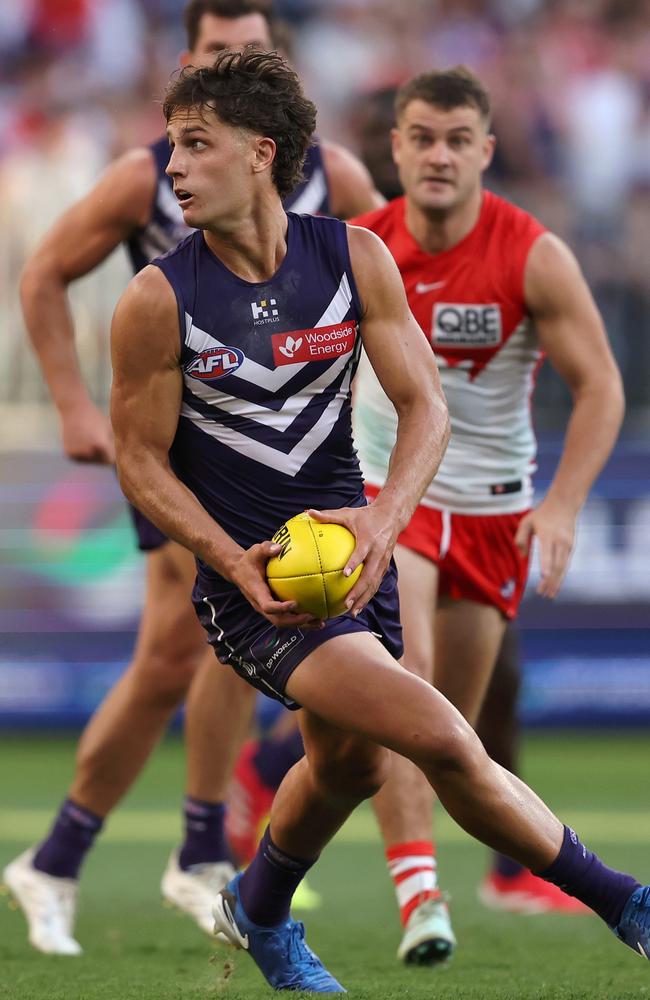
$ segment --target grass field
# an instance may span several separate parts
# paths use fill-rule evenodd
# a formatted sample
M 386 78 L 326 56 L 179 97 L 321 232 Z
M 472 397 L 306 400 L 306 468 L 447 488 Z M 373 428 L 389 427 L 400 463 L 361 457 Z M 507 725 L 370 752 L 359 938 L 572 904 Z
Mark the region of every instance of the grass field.
M 450 967 L 436 970 L 406 969 L 394 959 L 399 933 L 395 907 L 371 813 L 366 807 L 356 813 L 314 870 L 311 882 L 324 896 L 323 908 L 307 915 L 308 940 L 354 997 L 381 1000 L 469 998 L 478 1000 L 530 1000 L 541 997 L 568 1000 L 627 1000 L 650 997 L 650 967 L 618 943 L 596 917 L 558 916 L 514 917 L 489 913 L 476 902 L 475 891 L 486 864 L 486 852 L 442 815 L 437 830 L 442 886 L 450 891 L 459 949 Z M 178 804 L 182 795 L 183 761 L 181 744 L 172 738 L 157 753 L 142 780 L 112 820 L 84 870 L 77 935 L 85 950 L 83 958 L 71 959 L 42 956 L 28 948 L 22 915 L 0 905 L 0 999 L 18 1000 L 240 1000 L 273 995 L 248 958 L 223 947 L 216 950 L 187 919 L 161 906 L 157 885 L 170 847 L 179 840 Z M 648 739 L 638 735 L 579 736 L 530 736 L 525 745 L 525 772 L 531 783 L 604 859 L 650 882 L 650 782 L 648 776 Z M 24 737 L 0 738 L 0 866 L 43 834 L 71 776 L 73 740 Z M 234 971 L 225 981 L 224 964 L 234 953 Z

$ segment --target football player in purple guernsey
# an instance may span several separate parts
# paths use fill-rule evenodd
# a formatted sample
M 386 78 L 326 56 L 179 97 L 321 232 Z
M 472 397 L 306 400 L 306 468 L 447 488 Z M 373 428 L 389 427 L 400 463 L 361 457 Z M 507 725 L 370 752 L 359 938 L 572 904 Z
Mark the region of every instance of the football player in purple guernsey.
M 112 332 L 114 375 L 112 406 L 119 476 L 125 495 L 166 534 L 197 555 L 194 607 L 221 664 L 299 713 L 306 755 L 287 773 L 274 800 L 269 824 L 250 866 L 216 895 L 214 927 L 251 956 L 273 988 L 327 993 L 345 991 L 304 942 L 304 927 L 290 918 L 291 896 L 304 875 L 359 801 L 376 793 L 388 775 L 392 750 L 420 767 L 450 815 L 471 835 L 525 865 L 589 905 L 630 948 L 646 956 L 650 953 L 650 888 L 602 864 L 523 782 L 492 761 L 464 717 L 435 688 L 403 668 L 393 547 L 440 463 L 449 435 L 449 420 L 432 351 L 409 309 L 399 271 L 383 243 L 367 230 L 331 219 L 286 214 L 281 200 L 296 182 L 314 129 L 315 110 L 290 67 L 279 55 L 248 50 L 222 53 L 212 67 L 181 75 L 168 89 L 164 107 L 172 153 L 167 169 L 187 224 L 199 230 L 135 276 L 116 308 Z M 323 622 L 272 596 L 265 575 L 266 560 L 281 549 L 268 540 L 287 517 L 306 509 L 317 520 L 345 524 L 357 540 L 345 572 L 365 564 L 348 597 L 346 614 Z M 388 474 L 373 504 L 367 505 L 351 431 L 350 387 L 362 342 L 371 365 L 398 415 L 398 428 Z M 343 351 L 315 358 L 285 349 L 298 333 L 335 332 Z
M 109 812 L 121 801 L 186 695 L 187 793 L 184 805 L 185 839 L 179 850 L 173 851 L 161 882 L 165 899 L 190 914 L 204 931 L 212 933 L 211 901 L 215 890 L 234 873 L 223 831 L 224 801 L 239 746 L 248 729 L 254 702 L 253 692 L 228 671 L 217 672 L 206 659 L 205 642 L 190 601 L 195 566 L 192 555 L 132 509 L 139 544 L 147 559 L 145 604 L 133 660 L 86 727 L 79 744 L 75 774 L 67 796 L 45 841 L 21 854 L 5 868 L 4 879 L 27 917 L 31 944 L 47 953 L 78 955 L 82 950 L 73 933 L 80 866 Z M 165 136 L 153 145 L 128 152 L 109 167 L 89 194 L 65 212 L 45 237 L 24 269 L 21 291 L 26 326 L 60 418 L 65 453 L 75 461 L 114 463 L 114 444 L 109 420 L 91 401 L 80 372 L 67 296 L 68 284 L 95 268 L 121 241 L 126 244 L 135 272 L 190 233 L 165 171 L 170 151 Z M 266 50 L 275 47 L 278 26 L 265 0 L 192 0 L 183 11 L 188 43 L 181 62 L 195 66 L 209 65 L 219 51 L 253 43 Z M 382 204 L 365 168 L 346 149 L 318 140 L 309 149 L 302 177 L 285 202 L 296 212 L 323 213 L 346 217 Z

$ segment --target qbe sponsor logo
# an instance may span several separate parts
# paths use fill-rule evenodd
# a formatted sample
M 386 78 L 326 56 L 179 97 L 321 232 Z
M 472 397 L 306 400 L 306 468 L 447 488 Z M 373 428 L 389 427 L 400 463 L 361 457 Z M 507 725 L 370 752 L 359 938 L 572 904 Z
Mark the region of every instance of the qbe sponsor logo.
M 500 306 L 496 304 L 469 304 L 437 303 L 433 310 L 432 333 L 433 343 L 443 346 L 472 347 L 491 347 L 499 345 L 502 341 L 502 323 Z
M 263 669 L 272 674 L 289 653 L 303 640 L 304 634 L 299 628 L 289 634 L 285 631 L 281 632 L 272 627 L 263 633 L 250 647 L 251 658 L 259 664 Z
M 197 355 L 185 369 L 186 373 L 192 377 L 204 381 L 215 380 L 234 372 L 241 366 L 244 360 L 244 355 L 242 351 L 236 348 L 228 347 L 221 347 L 204 351 Z
M 350 353 L 354 347 L 357 331 L 356 323 L 349 321 L 333 325 L 272 335 L 273 354 L 276 366 L 313 361 L 327 361 Z

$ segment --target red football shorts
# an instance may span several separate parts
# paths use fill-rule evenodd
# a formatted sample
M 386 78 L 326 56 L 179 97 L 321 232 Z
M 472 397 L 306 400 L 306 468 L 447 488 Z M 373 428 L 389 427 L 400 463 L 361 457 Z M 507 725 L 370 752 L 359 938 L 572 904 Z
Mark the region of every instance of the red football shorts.
M 512 514 L 490 515 L 463 515 L 419 505 L 416 509 L 410 523 L 397 539 L 398 543 L 430 559 L 439 569 L 439 594 L 458 600 L 464 599 L 495 606 L 509 619 L 515 618 L 524 592 L 529 566 L 529 556 L 522 556 L 514 541 L 518 526 L 526 511 Z M 370 500 L 377 496 L 379 489 L 366 483 L 366 494 Z

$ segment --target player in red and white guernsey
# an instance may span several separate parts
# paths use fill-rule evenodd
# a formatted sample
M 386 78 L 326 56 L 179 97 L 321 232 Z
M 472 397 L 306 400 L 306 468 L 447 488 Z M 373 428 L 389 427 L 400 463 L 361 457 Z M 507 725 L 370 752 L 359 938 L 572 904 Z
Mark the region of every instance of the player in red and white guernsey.
M 538 592 L 549 599 L 557 594 L 571 554 L 577 515 L 615 440 L 624 410 L 620 378 L 597 310 L 571 250 L 529 214 L 481 187 L 481 176 L 491 161 L 495 140 L 489 132 L 490 101 L 481 83 L 463 67 L 444 72 L 422 74 L 397 91 L 393 150 L 405 196 L 353 221 L 376 232 L 388 246 L 400 269 L 412 311 L 435 352 L 450 412 L 452 435 L 443 462 L 396 547 L 407 667 L 429 680 L 475 724 L 508 621 L 516 615 L 526 581 L 531 540 L 536 537 L 542 574 Z M 438 886 L 431 832 L 431 792 L 414 767 L 401 758 L 375 803 L 405 929 L 398 955 L 408 961 L 429 961 L 449 953 L 455 942 Z M 529 409 L 536 371 L 545 354 L 568 385 L 574 404 L 560 464 L 544 500 L 534 510 L 531 477 L 535 469 L 535 439 Z M 355 437 L 370 495 L 374 497 L 386 480 L 397 425 L 396 414 L 369 366 L 362 364 L 355 388 Z M 569 908 L 578 901 L 554 898 L 561 892 L 504 857 L 482 891 L 489 896 L 510 885 L 520 892 L 547 895 L 549 908 Z

